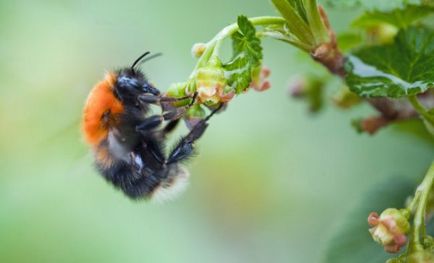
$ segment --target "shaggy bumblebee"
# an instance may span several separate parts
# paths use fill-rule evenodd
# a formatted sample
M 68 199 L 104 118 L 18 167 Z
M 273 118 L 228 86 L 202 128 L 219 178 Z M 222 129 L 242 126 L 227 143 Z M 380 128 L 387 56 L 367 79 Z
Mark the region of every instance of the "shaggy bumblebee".
M 163 96 L 160 91 L 150 84 L 142 72 L 137 68 L 138 64 L 150 59 L 148 51 L 135 61 L 131 67 L 121 69 L 107 74 L 104 80 L 95 85 L 88 97 L 83 111 L 82 128 L 86 142 L 91 146 L 94 153 L 96 166 L 102 176 L 132 199 L 167 199 L 182 191 L 186 185 L 189 173 L 180 163 L 192 155 L 194 142 L 201 137 L 208 125 L 207 121 L 218 109 L 213 111 L 209 116 L 196 124 L 187 135 L 181 138 L 167 157 L 163 151 L 167 134 L 173 131 L 186 109 L 195 102 L 196 94 L 181 98 L 172 98 Z M 191 100 L 188 106 L 179 108 L 162 106 L 179 100 Z M 162 114 L 149 116 L 150 104 L 161 106 Z

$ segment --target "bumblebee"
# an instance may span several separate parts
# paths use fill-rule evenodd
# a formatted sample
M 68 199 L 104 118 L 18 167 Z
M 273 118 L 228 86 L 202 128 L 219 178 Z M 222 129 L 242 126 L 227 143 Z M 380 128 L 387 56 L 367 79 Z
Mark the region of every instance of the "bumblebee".
M 166 97 L 148 81 L 143 72 L 136 67 L 159 54 L 148 56 L 151 52 L 147 52 L 142 55 L 129 67 L 108 73 L 104 80 L 95 85 L 90 92 L 84 107 L 82 121 L 82 128 L 85 140 L 91 147 L 94 153 L 96 168 L 105 179 L 132 199 L 168 199 L 185 189 L 190 174 L 181 163 L 190 157 L 194 151 L 194 142 L 201 137 L 207 128 L 209 118 L 220 109 L 213 110 L 206 118 L 200 121 L 190 129 L 189 133 L 180 139 L 167 157 L 164 152 L 166 135 L 173 131 L 188 107 L 194 104 L 197 94 L 180 98 Z M 174 107 L 166 107 L 171 103 L 185 100 L 190 100 L 187 106 L 178 108 Z M 149 116 L 151 105 L 160 106 L 162 114 Z

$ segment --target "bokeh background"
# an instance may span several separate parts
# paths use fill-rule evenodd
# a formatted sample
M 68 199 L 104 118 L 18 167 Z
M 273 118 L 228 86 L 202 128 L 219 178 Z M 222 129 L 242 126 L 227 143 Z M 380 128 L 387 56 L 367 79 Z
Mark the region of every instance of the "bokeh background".
M 189 52 L 193 43 L 208 40 L 225 25 L 234 21 L 239 13 L 251 16 L 276 14 L 269 1 L 213 1 L 187 0 L 183 1 L 149 0 L 116 1 L 98 0 L 50 1 L 0 0 L 0 262 L 233 262 L 320 262 L 330 237 L 342 222 L 344 216 L 363 196 L 368 189 L 390 175 L 416 179 L 422 176 L 434 153 L 431 143 L 401 133 L 391 126 L 373 137 L 357 134 L 350 126 L 350 119 L 373 111 L 363 106 L 346 113 L 329 106 L 318 117 L 307 114 L 305 105 L 288 97 L 287 86 L 292 76 L 305 72 L 324 74 L 324 70 L 311 62 L 309 58 L 286 44 L 264 40 L 265 62 L 272 70 L 272 89 L 264 93 L 249 92 L 233 100 L 226 112 L 213 118 L 208 131 L 198 144 L 200 154 L 188 164 L 192 174 L 190 187 L 184 195 L 169 203 L 161 205 L 130 201 L 100 178 L 92 167 L 92 156 L 84 144 L 79 131 L 79 121 L 84 101 L 93 84 L 103 77 L 105 71 L 129 64 L 144 51 L 164 52 L 164 56 L 143 66 L 153 82 L 163 90 L 172 82 L 186 80 L 195 63 Z M 339 31 L 345 30 L 357 11 L 335 10 L 330 13 L 333 25 Z M 340 84 L 334 80 L 330 88 L 337 89 Z

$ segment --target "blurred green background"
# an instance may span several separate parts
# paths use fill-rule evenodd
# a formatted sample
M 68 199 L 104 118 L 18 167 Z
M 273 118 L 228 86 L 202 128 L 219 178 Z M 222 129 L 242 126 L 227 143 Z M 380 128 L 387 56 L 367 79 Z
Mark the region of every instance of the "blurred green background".
M 186 80 L 195 63 L 189 52 L 193 43 L 208 40 L 225 25 L 234 21 L 239 13 L 251 16 L 276 14 L 269 1 L 201 1 L 197 0 L 73 1 L 10 1 L 0 0 L 0 14 L 0 262 L 293 262 L 320 262 L 330 236 L 341 223 L 346 212 L 360 200 L 367 189 L 387 177 L 399 176 L 417 179 L 422 175 L 434 154 L 432 145 L 388 128 L 373 137 L 357 134 L 350 126 L 350 119 L 373 111 L 365 106 L 347 113 L 328 106 L 322 114 L 313 117 L 306 112 L 306 106 L 288 97 L 286 88 L 291 77 L 302 72 L 324 73 L 323 69 L 286 44 L 264 40 L 265 62 L 272 70 L 272 89 L 264 93 L 250 92 L 233 100 L 226 111 L 213 119 L 208 131 L 198 145 L 201 154 L 188 164 L 192 174 L 190 187 L 185 194 L 176 200 L 162 205 L 131 201 L 107 184 L 93 169 L 92 158 L 80 135 L 79 124 L 82 106 L 91 87 L 103 77 L 105 71 L 129 64 L 144 51 L 164 52 L 164 56 L 143 66 L 153 82 L 163 90 L 172 82 Z M 355 13 L 336 9 L 330 13 L 333 25 L 339 31 L 344 30 Z

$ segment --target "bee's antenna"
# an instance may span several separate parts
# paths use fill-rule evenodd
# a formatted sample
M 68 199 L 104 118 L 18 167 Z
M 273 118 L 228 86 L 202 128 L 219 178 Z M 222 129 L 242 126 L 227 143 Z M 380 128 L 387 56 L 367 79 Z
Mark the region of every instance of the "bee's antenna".
M 149 55 L 152 52 L 147 51 L 135 60 L 131 67 L 131 68 L 134 72 L 134 68 L 140 63 L 141 64 L 152 59 L 162 55 L 162 53 L 156 53 L 146 58 L 145 57 Z
M 134 70 L 134 67 L 145 57 L 150 54 L 150 51 L 148 51 L 146 52 L 137 58 L 134 62 L 131 67 L 132 70 Z
M 164 54 L 160 52 L 158 53 L 153 54 L 145 59 L 142 60 L 141 63 L 144 63 L 150 60 L 160 56 Z

